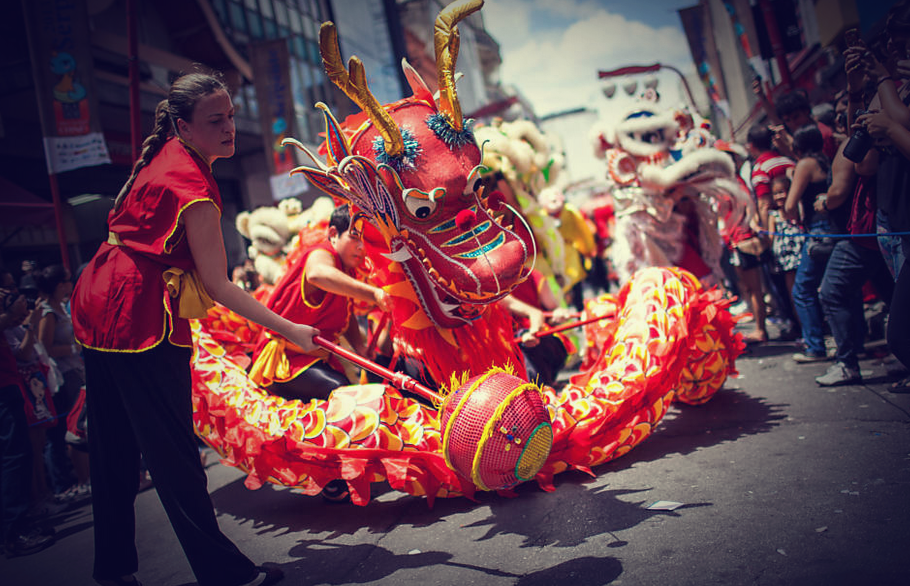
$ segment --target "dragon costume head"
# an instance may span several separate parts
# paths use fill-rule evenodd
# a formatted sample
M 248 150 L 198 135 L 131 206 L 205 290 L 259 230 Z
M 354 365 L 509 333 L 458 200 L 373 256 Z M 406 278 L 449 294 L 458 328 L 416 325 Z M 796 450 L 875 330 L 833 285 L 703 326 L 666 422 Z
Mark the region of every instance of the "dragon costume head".
M 437 327 L 454 328 L 478 319 L 487 305 L 502 298 L 527 276 L 535 251 L 533 237 L 527 226 L 502 225 L 499 199 L 484 196 L 479 177 L 482 157 L 471 130 L 471 120 L 465 121 L 456 96 L 454 70 L 459 44 L 457 23 L 482 7 L 482 0 L 469 0 L 451 4 L 437 16 L 434 38 L 440 96 L 436 99 L 420 76 L 405 60 L 402 65 L 414 96 L 382 106 L 368 90 L 362 61 L 352 56 L 346 70 L 340 55 L 334 23 L 324 22 L 320 31 L 320 48 L 327 76 L 364 111 L 339 124 L 325 104 L 316 104 L 325 113 L 327 162 L 323 164 L 296 140 L 285 139 L 305 152 L 318 167 L 299 167 L 291 173 L 302 173 L 318 188 L 353 205 L 352 213 L 361 214 L 383 236 L 386 259 L 399 263 L 415 291 L 421 307 Z

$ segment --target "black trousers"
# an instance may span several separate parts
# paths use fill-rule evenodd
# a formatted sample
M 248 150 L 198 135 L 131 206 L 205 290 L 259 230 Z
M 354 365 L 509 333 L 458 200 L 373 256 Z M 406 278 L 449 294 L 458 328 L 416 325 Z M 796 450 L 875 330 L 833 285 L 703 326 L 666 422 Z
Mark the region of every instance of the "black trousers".
M 910 305 L 908 301 L 910 297 L 910 257 L 905 261 L 895 284 L 890 309 L 888 321 L 887 341 L 890 350 L 906 368 L 910 368 Z M 905 257 L 910 251 L 910 236 L 904 235 L 901 240 Z
M 24 401 L 18 384 L 0 387 L 0 538 L 4 542 L 15 538 L 25 530 L 25 518 L 29 503 L 32 474 L 32 449 L 29 438 L 28 425 L 24 409 Z
M 237 586 L 256 577 L 256 567 L 219 529 L 207 488 L 207 479 L 199 457 L 192 421 L 190 350 L 164 342 L 150 350 L 136 353 L 85 351 L 86 382 L 94 521 L 95 558 L 93 575 L 95 579 L 110 579 L 137 572 L 138 556 L 135 544 L 135 518 L 134 503 L 138 488 L 140 453 L 144 456 L 160 499 L 200 586 Z
M 324 361 L 320 360 L 289 381 L 283 383 L 275 382 L 268 388 L 269 392 L 287 399 L 296 399 L 307 401 L 313 398 L 323 400 L 327 399 L 333 390 L 339 387 L 349 385 L 349 381 L 343 373 L 337 371 Z

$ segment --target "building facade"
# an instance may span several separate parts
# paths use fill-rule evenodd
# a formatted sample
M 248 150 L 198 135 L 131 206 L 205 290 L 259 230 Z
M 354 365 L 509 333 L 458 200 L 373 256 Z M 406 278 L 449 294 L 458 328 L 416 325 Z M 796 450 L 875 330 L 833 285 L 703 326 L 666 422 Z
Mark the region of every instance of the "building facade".
M 64 233 L 72 269 L 87 261 L 107 235 L 106 216 L 133 163 L 135 111 L 130 109 L 130 25 L 134 26 L 138 60 L 138 111 L 139 142 L 152 130 L 154 109 L 176 76 L 196 70 L 221 72 L 237 108 L 236 154 L 213 165 L 225 206 L 223 225 L 229 262 L 241 262 L 247 244 L 232 227 L 237 212 L 275 203 L 276 195 L 269 140 L 283 128 L 316 151 L 324 125 L 322 115 L 313 105 L 324 101 L 340 120 L 358 108 L 328 80 L 323 70 L 318 41 L 321 22 L 336 21 L 342 57 L 358 56 L 364 61 L 371 90 L 382 102 L 391 102 L 410 94 L 399 63 L 403 57 L 426 66 L 433 62 L 432 23 L 444 3 L 436 1 L 360 0 L 73 0 L 63 3 L 85 14 L 86 40 L 72 49 L 82 55 L 83 77 L 76 82 L 91 96 L 93 124 L 99 128 L 111 162 L 53 172 L 44 153 L 48 142 L 40 111 L 46 96 L 37 80 L 45 60 L 29 51 L 36 37 L 34 28 L 46 28 L 46 9 L 62 6 L 52 0 L 12 2 L 0 27 L 0 188 L 4 202 L 0 219 L 1 263 L 14 268 L 26 257 L 44 265 L 61 260 L 60 233 Z M 478 15 L 459 27 L 462 33 L 458 69 L 466 72 L 458 91 L 467 113 L 489 103 L 499 62 L 498 47 L 485 31 Z M 282 48 L 291 103 L 281 121 L 263 119 L 262 90 L 256 87 L 265 74 L 255 53 L 264 46 Z M 302 178 L 294 177 L 293 194 L 307 204 L 319 195 Z M 47 212 L 55 189 L 59 194 L 62 223 L 57 228 Z M 435 89 L 435 66 L 425 79 Z M 73 75 L 59 77 L 54 90 Z

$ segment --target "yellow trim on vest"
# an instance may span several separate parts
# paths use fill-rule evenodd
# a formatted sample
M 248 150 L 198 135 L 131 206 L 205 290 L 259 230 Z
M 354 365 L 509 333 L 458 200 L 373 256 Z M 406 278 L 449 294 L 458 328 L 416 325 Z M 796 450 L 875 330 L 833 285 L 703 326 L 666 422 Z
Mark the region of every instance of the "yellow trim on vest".
M 204 155 L 196 147 L 185 140 L 181 137 L 177 136 L 178 141 L 186 148 L 201 159 L 207 166 L 210 172 L 212 172 L 212 165 Z
M 201 202 L 210 202 L 218 211 L 220 218 L 222 211 L 211 197 L 204 197 L 190 201 L 179 209 L 171 230 L 166 236 L 163 248 L 166 254 L 170 254 L 180 241 L 179 239 L 171 245 L 170 240 L 180 225 L 180 218 L 185 210 L 192 205 Z

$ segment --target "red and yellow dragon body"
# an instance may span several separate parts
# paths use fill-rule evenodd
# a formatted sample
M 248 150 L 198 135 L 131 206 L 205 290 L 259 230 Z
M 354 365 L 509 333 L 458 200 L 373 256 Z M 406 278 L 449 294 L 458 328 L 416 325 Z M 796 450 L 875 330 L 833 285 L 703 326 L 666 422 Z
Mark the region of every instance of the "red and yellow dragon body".
M 475 375 L 490 376 L 503 370 L 525 376 L 520 353 L 512 341 L 511 319 L 497 303 L 529 274 L 537 249 L 527 225 L 503 225 L 501 202 L 485 194 L 480 186 L 481 151 L 461 113 L 455 92 L 454 67 L 458 46 L 457 23 L 482 6 L 481 0 L 450 4 L 437 18 L 435 41 L 440 89 L 438 99 L 408 64 L 403 65 L 415 95 L 393 104 L 379 105 L 367 88 L 362 63 L 352 57 L 347 71 L 341 60 L 332 23 L 322 25 L 320 43 L 327 75 L 365 112 L 339 124 L 322 103 L 326 121 L 326 163 L 307 152 L 316 166 L 295 169 L 323 191 L 351 205 L 352 214 L 366 218 L 365 247 L 374 269 L 370 278 L 393 298 L 392 334 L 396 352 L 424 363 L 435 381 L 452 389 Z M 355 504 L 367 503 L 372 482 L 388 481 L 393 489 L 429 498 L 472 494 L 477 487 L 446 466 L 437 411 L 381 383 L 338 388 L 327 400 L 289 401 L 269 394 L 248 380 L 244 366 L 257 328 L 221 307 L 195 328 L 194 387 L 195 422 L 201 436 L 221 454 L 225 463 L 245 469 L 250 489 L 271 482 L 316 494 L 331 479 L 346 479 Z M 722 386 L 743 346 L 732 330 L 735 323 L 718 291 L 705 291 L 693 276 L 677 269 L 650 268 L 635 275 L 619 294 L 588 301 L 588 314 L 610 316 L 588 327 L 589 351 L 585 371 L 560 391 L 545 386 L 541 391 L 553 428 L 553 448 L 535 480 L 544 488 L 551 488 L 554 474 L 570 469 L 588 470 L 625 453 L 651 433 L 675 397 L 691 403 L 702 403 Z

